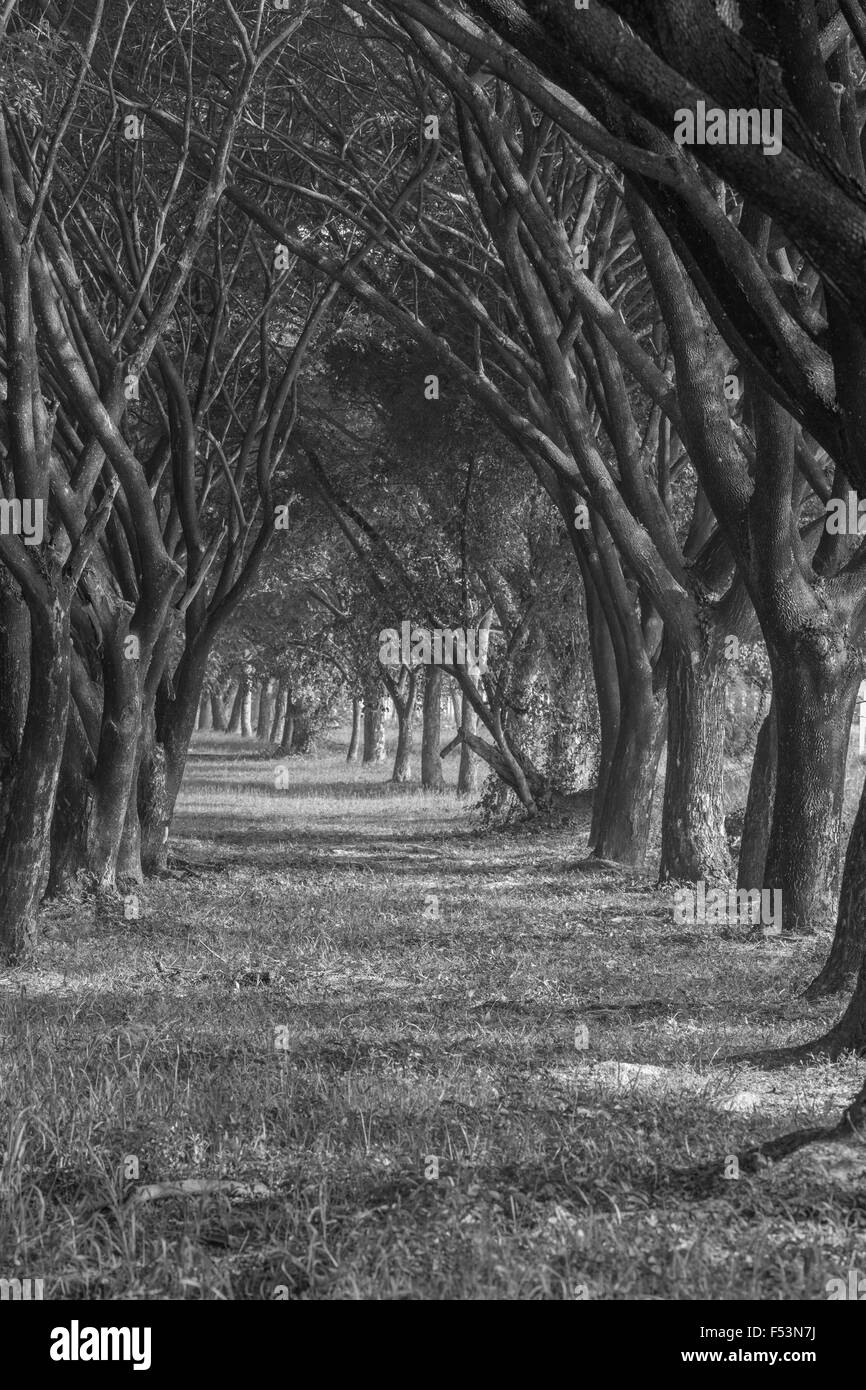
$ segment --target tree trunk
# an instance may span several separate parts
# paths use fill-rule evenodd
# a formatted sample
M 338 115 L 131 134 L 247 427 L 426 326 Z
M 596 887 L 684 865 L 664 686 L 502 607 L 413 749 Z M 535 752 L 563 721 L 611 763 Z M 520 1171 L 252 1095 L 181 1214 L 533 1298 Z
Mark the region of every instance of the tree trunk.
M 60 773 L 51 825 L 50 866 L 46 895 L 50 898 L 60 897 L 73 889 L 79 876 L 87 867 L 87 831 L 91 795 L 90 782 L 96 761 L 76 701 L 71 698 Z
M 347 756 L 347 763 L 357 762 L 360 756 L 362 743 L 363 703 L 359 697 L 353 697 L 352 729 Z
M 652 674 L 648 671 L 642 680 L 637 674 L 622 694 L 618 736 L 598 823 L 598 833 L 591 849 L 595 856 L 638 867 L 642 867 L 646 855 L 659 762 L 665 741 L 666 725 L 666 694 L 652 689 Z
M 269 742 L 279 745 L 286 714 L 289 695 L 289 685 L 286 677 L 280 677 L 274 707 L 274 713 L 269 736 Z
M 167 869 L 170 820 L 166 797 L 166 755 L 164 745 L 154 739 L 149 744 L 143 756 L 138 778 L 137 797 L 138 816 L 141 828 L 142 850 L 141 859 L 143 872 L 148 876 Z
M 464 741 L 461 745 L 457 785 L 457 792 L 461 795 L 477 795 L 479 782 L 477 758 L 468 743 Z M 475 735 L 477 726 L 477 717 L 470 701 L 464 691 L 462 695 L 460 728 L 464 735 Z
M 730 876 L 731 866 L 724 821 L 724 733 L 728 662 L 714 650 L 701 654 L 671 649 L 668 656 L 668 742 L 662 825 L 661 858 L 659 880 L 726 882 Z
M 616 757 L 620 726 L 620 693 L 615 654 L 601 604 L 591 581 L 585 585 L 587 601 L 587 618 L 599 720 L 599 752 L 598 775 L 593 800 L 589 844 L 595 847 L 603 838 L 603 821 L 607 792 Z
M 366 690 L 364 701 L 364 747 L 363 764 L 378 763 L 384 761 L 386 755 L 385 744 L 385 705 L 381 688 L 377 683 Z
M 737 884 L 738 890 L 764 886 L 770 831 L 775 795 L 777 768 L 777 740 L 775 708 L 773 702 L 762 723 L 757 739 L 751 774 L 743 827 L 738 865 Z
M 214 687 L 210 692 L 212 728 L 214 732 L 226 732 L 228 728 L 228 718 L 224 700 L 222 694 Z
M 461 728 L 462 694 L 458 686 L 453 683 L 450 692 L 450 697 L 453 720 L 456 729 Z
M 235 692 L 228 724 L 228 732 L 232 734 L 240 734 L 245 690 L 243 677 L 241 677 L 238 682 Z
M 862 958 L 854 991 L 847 1008 L 839 1021 L 824 1035 L 813 1043 L 803 1044 L 795 1050 L 799 1057 L 807 1058 L 810 1053 L 834 1059 L 848 1051 L 854 1051 L 861 1055 L 866 1053 L 866 959 Z M 860 884 L 866 883 L 866 876 L 863 872 L 864 866 L 861 861 Z M 866 895 L 861 887 L 860 900 L 861 906 Z M 810 994 L 820 975 L 806 993 Z M 827 994 L 831 992 L 826 986 L 822 992 Z M 789 1050 L 784 1048 L 783 1055 Z
M 288 755 L 291 751 L 294 735 L 294 725 L 295 721 L 293 696 L 289 687 L 286 711 L 279 750 L 281 755 Z
M 443 674 L 441 668 L 432 664 L 426 668 L 423 701 L 422 746 L 421 757 L 421 784 L 423 788 L 438 792 L 444 791 L 445 784 L 441 758 L 439 754 L 441 737 L 441 699 Z
M 88 870 L 99 889 L 115 887 L 117 861 L 138 760 L 143 714 L 139 660 L 127 659 L 124 653 L 128 626 L 122 614 L 109 632 L 105 625 L 103 653 L 104 691 L 101 727 L 95 769 L 91 782 L 93 797 L 88 828 Z
M 28 707 L 20 749 L 12 772 L 7 819 L 0 840 L 0 956 L 12 963 L 22 959 L 35 944 L 37 907 L 60 770 L 70 701 L 70 625 L 68 608 L 55 597 L 43 607 L 34 604 L 31 609 L 30 676 Z
M 411 780 L 412 732 L 412 722 L 414 713 L 417 685 L 417 673 L 413 670 L 409 670 L 405 696 L 401 690 L 392 696 L 398 724 L 398 739 L 391 781 L 398 784 L 403 784 Z
M 240 731 L 242 738 L 253 738 L 252 714 L 253 708 L 254 684 L 251 674 L 245 674 L 242 684 L 241 716 Z
M 807 661 L 798 650 L 770 650 L 778 732 L 778 767 L 775 802 L 763 887 L 782 890 L 783 930 L 812 931 L 831 928 L 835 923 L 845 774 L 852 716 L 859 685 L 859 673 L 849 661 Z
M 311 712 L 305 701 L 301 700 L 293 705 L 293 712 L 294 724 L 290 749 L 291 754 L 306 754 L 312 750 L 313 740 L 311 721 Z
M 156 728 L 156 737 L 164 752 L 165 785 L 164 796 L 164 823 L 158 832 L 158 853 L 148 846 L 148 862 L 152 864 L 155 858 L 164 867 L 163 857 L 167 852 L 168 837 L 190 747 L 195 716 L 205 675 L 210 648 L 210 643 L 204 640 L 192 646 L 187 646 L 175 672 L 172 684 L 172 698 L 160 707 Z M 159 787 L 161 768 L 155 767 L 148 774 L 149 784 L 155 776 L 156 784 L 153 792 L 158 802 L 162 794 Z M 149 814 L 152 825 L 156 826 L 155 812 Z
M 196 726 L 198 731 L 207 732 L 213 729 L 212 699 L 210 691 L 204 691 L 200 701 Z
M 804 992 L 804 998 L 812 1000 L 837 992 L 850 989 L 862 968 L 866 951 L 866 782 L 865 782 L 848 843 L 844 864 L 836 929 L 829 957 L 823 968 Z
M 271 729 L 274 721 L 277 698 L 277 681 L 271 676 L 262 682 L 256 731 L 256 739 L 266 742 L 270 739 Z
M 138 792 L 140 772 L 142 761 L 142 748 L 144 736 L 139 741 L 139 749 L 127 804 L 117 857 L 115 875 L 116 882 L 119 887 L 143 883 L 144 873 L 142 865 L 142 833 L 139 814 L 139 797 Z
M 0 567 L 0 833 L 6 822 L 13 773 L 25 726 L 28 705 L 30 620 L 28 610 L 17 584 L 5 568 Z

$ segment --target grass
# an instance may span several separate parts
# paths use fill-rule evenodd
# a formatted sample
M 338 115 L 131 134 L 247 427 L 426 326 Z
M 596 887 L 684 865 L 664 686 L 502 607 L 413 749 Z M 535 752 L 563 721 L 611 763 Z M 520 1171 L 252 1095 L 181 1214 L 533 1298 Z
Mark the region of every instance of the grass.
M 736 1181 L 721 1178 L 724 1158 L 793 1127 L 832 1121 L 860 1084 L 856 1060 L 766 1073 L 714 1061 L 733 1050 L 798 1042 L 817 1035 L 840 1011 L 839 999 L 808 1007 L 796 997 L 824 960 L 827 937 L 756 941 L 748 932 L 674 926 L 671 891 L 655 889 L 651 875 L 588 874 L 573 867 L 586 850 L 586 823 L 537 831 L 484 832 L 451 790 L 438 798 L 387 784 L 388 768 L 349 769 L 337 742 L 318 755 L 290 760 L 290 788 L 275 790 L 272 763 L 239 741 L 205 735 L 196 745 L 175 830 L 175 870 L 142 888 L 140 921 L 125 920 L 122 900 L 48 906 L 33 966 L 0 975 L 1 1277 L 44 1278 L 46 1299 L 825 1299 L 827 1280 L 866 1266 L 864 1199 L 851 1175 L 796 1160 Z M 235 1179 L 241 1188 L 131 1201 L 144 1184 Z M 721 1173 L 708 1191 L 690 1176 L 711 1161 Z

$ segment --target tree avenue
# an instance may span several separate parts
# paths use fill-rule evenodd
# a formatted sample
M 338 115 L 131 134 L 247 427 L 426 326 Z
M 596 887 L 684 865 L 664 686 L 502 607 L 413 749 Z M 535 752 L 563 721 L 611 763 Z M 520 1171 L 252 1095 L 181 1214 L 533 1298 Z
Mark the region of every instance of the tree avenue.
M 275 812 L 341 730 L 344 775 L 406 799 L 407 817 L 447 815 L 492 834 L 571 836 L 569 859 L 537 862 L 562 887 L 573 873 L 617 875 L 656 894 L 676 927 L 719 926 L 740 944 L 814 942 L 816 965 L 790 986 L 811 1003 L 843 993 L 839 1022 L 807 1043 L 740 1055 L 767 1068 L 866 1050 L 866 810 L 860 692 L 866 673 L 866 264 L 866 7 L 858 0 L 460 0 L 301 0 L 294 5 L 218 0 L 202 15 L 179 0 L 138 0 L 120 11 L 98 0 L 61 7 L 10 0 L 0 20 L 0 957 L 13 970 L 35 960 L 45 914 L 72 902 L 139 921 L 140 895 L 183 869 L 178 827 L 204 758 L 257 759 Z M 866 1086 L 827 1138 L 861 1126 Z

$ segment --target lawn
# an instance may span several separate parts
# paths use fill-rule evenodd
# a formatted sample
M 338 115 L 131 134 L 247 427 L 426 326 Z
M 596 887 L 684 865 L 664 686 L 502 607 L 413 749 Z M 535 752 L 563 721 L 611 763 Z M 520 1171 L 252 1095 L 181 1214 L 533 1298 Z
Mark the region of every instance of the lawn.
M 861 1082 L 857 1060 L 767 1072 L 719 1060 L 730 1053 L 816 1037 L 840 1013 L 840 999 L 809 1006 L 797 997 L 827 955 L 827 936 L 766 940 L 744 929 L 675 926 L 672 889 L 656 889 L 653 876 L 582 870 L 588 822 L 488 832 L 451 790 L 440 797 L 387 784 L 389 767 L 348 768 L 339 738 L 309 757 L 290 759 L 290 787 L 276 790 L 273 762 L 242 740 L 203 735 L 196 742 L 175 827 L 171 873 L 140 890 L 140 920 L 126 920 L 122 898 L 47 906 L 33 965 L 0 975 L 0 1112 L 5 1152 L 0 1180 L 0 1276 L 43 1279 L 46 1299 L 825 1299 L 827 1281 L 866 1267 L 866 1222 L 858 1151 L 834 1164 L 806 1151 L 751 1175 L 723 1176 L 732 1156 L 787 1130 L 834 1121 Z

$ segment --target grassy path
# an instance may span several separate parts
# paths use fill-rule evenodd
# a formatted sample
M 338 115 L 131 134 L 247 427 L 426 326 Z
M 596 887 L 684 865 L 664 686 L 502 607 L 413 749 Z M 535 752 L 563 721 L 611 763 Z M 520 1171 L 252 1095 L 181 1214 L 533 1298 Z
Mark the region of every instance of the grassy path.
M 783 1164 L 773 1174 L 720 1182 L 708 1197 L 678 1174 L 788 1129 L 833 1119 L 855 1089 L 861 1067 L 852 1062 L 767 1074 L 711 1064 L 721 1052 L 813 1037 L 838 1011 L 838 1002 L 807 1008 L 795 996 L 820 963 L 827 941 L 753 942 L 746 934 L 672 925 L 672 898 L 644 879 L 579 872 L 586 828 L 483 835 L 452 793 L 433 798 L 385 783 L 386 769 L 347 769 L 340 749 L 291 762 L 292 786 L 277 792 L 271 763 L 237 740 L 199 741 L 184 788 L 173 873 L 141 891 L 141 921 L 125 921 L 122 902 L 50 906 L 33 968 L 0 975 L 0 1117 L 6 1152 L 0 1195 L 0 1277 L 44 1277 L 46 1298 L 823 1298 L 826 1281 L 866 1262 L 861 1175 Z M 143 1186 L 194 1180 L 242 1184 L 204 1193 L 140 1192 Z

